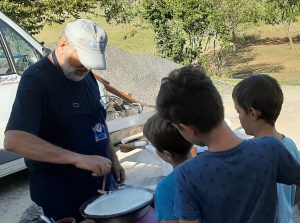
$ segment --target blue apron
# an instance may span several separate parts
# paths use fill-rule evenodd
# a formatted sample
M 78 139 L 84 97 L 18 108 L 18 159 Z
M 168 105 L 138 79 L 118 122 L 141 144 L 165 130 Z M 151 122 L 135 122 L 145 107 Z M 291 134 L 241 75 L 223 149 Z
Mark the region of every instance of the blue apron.
M 92 73 L 87 74 L 83 81 L 73 81 L 66 78 L 56 58 L 55 51 L 52 54 L 55 66 L 55 71 L 49 79 L 47 86 L 47 109 L 43 115 L 39 137 L 53 144 L 78 153 L 88 155 L 97 155 L 109 158 L 109 134 L 105 120 L 106 116 L 106 112 L 100 101 L 101 99 L 97 83 Z M 60 165 L 30 160 L 25 160 L 31 175 L 30 189 L 32 200 L 42 207 L 45 214 L 57 220 L 64 217 L 75 217 L 78 222 L 82 220 L 78 210 L 81 204 L 97 194 L 97 190 L 102 186 L 102 177 L 93 177 L 89 171 L 82 170 L 70 165 Z M 115 182 L 111 173 L 106 177 L 106 189 L 111 190 L 115 188 Z

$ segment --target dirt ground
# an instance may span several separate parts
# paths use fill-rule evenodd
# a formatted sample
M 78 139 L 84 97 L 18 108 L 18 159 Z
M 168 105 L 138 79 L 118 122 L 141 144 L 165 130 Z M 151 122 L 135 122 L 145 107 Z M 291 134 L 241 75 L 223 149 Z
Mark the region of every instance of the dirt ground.
M 140 150 L 138 149 L 128 153 L 121 153 L 119 150 L 117 153 L 123 166 L 125 167 L 127 176 L 126 184 L 132 184 L 138 186 L 142 186 L 154 189 L 157 182 L 163 175 L 161 164 L 162 164 L 158 157 L 152 152 L 148 150 Z M 24 210 L 28 208 L 31 204 L 28 189 L 28 182 L 27 173 L 22 172 L 15 175 L 0 180 L 0 223 L 17 223 Z M 281 114 L 277 124 L 278 129 L 284 134 L 293 138 L 298 146 L 300 145 L 300 136 L 299 132 L 300 120 L 300 86 L 284 86 L 283 88 L 285 99 Z M 236 112 L 234 109 L 232 100 L 230 94 L 226 95 L 222 95 L 224 101 L 226 118 L 231 121 L 233 129 L 239 127 L 239 123 Z M 298 209 L 294 207 L 294 217 L 295 223 L 300 223 L 300 214 Z

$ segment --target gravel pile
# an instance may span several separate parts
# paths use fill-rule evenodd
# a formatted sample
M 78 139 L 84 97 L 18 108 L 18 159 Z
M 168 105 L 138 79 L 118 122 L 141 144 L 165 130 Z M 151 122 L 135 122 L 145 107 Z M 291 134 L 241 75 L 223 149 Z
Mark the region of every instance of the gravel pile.
M 139 55 L 135 55 L 116 48 L 108 47 L 106 52 L 107 66 L 107 70 L 100 73 L 102 77 L 109 81 L 112 86 L 122 91 L 133 94 L 132 96 L 142 102 L 150 104 L 154 104 L 160 85 L 161 79 L 169 74 L 169 72 L 173 70 L 181 67 L 182 66 L 162 58 L 153 56 Z
M 137 99 L 141 102 L 154 105 L 155 104 L 155 100 L 159 90 L 161 79 L 169 74 L 169 72 L 182 66 L 166 59 L 155 56 L 139 55 L 131 54 L 118 48 L 108 47 L 106 52 L 107 66 L 107 70 L 99 72 L 102 77 L 109 81 L 112 86 L 124 92 L 131 93 L 133 97 Z M 216 80 L 214 82 L 219 90 L 224 94 L 231 94 L 233 85 L 229 82 L 221 80 Z

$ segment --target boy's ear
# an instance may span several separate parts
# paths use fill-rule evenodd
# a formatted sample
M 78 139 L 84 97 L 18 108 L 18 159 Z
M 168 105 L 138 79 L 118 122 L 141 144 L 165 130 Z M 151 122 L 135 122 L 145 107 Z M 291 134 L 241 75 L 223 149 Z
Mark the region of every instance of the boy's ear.
M 253 119 L 254 121 L 255 119 L 255 121 L 259 119 L 261 115 L 261 111 L 256 109 L 252 107 L 251 107 L 249 111 L 249 112 L 251 115 Z
M 159 153 L 163 154 L 163 156 L 166 160 L 167 162 L 172 163 L 173 163 L 173 155 L 170 151 L 164 150 L 163 151 Z
M 191 125 L 179 124 L 178 123 L 178 127 L 180 131 L 185 133 L 190 136 L 195 136 L 197 133 L 197 131 L 195 127 Z

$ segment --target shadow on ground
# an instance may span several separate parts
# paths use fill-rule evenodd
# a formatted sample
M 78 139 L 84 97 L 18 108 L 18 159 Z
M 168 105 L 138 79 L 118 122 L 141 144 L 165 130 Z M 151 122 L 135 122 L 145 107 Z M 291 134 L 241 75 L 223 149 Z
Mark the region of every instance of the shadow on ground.
M 265 44 L 273 42 L 276 42 L 281 45 L 284 40 L 276 40 L 280 38 L 274 38 L 276 39 L 269 40 L 265 39 L 257 40 L 258 42 L 252 40 L 251 44 L 249 44 L 239 45 L 236 52 L 230 54 L 226 60 L 226 62 L 225 67 L 229 69 L 230 77 L 233 78 L 239 79 L 248 77 L 255 74 L 259 74 L 266 73 L 266 74 L 273 73 L 277 73 L 283 70 L 284 68 L 283 66 L 278 64 L 272 63 L 265 63 L 251 64 L 255 59 L 255 55 L 253 52 L 253 48 L 249 47 L 259 43 L 263 43 Z M 298 41 L 300 41 L 300 34 L 298 37 Z
M 226 60 L 226 66 L 229 67 L 233 67 L 242 64 L 247 64 L 251 62 L 255 59 L 255 57 L 252 52 L 252 49 L 249 47 L 245 48 L 241 48 L 237 49 L 237 52 L 233 53 L 230 54 Z
M 280 71 L 284 69 L 284 67 L 280 65 L 264 63 L 260 63 L 262 64 L 249 65 L 243 66 L 243 67 L 232 72 L 231 75 L 232 78 L 241 79 L 257 74 L 264 74 L 275 73 Z
M 241 37 L 237 38 L 236 42 L 237 44 L 237 48 L 243 48 L 251 46 L 266 45 L 273 45 L 288 44 L 289 42 L 289 41 L 288 37 L 279 38 L 260 38 L 260 36 L 258 35 L 248 35 Z M 300 43 L 300 35 L 297 35 L 292 37 L 293 43 L 298 44 Z

